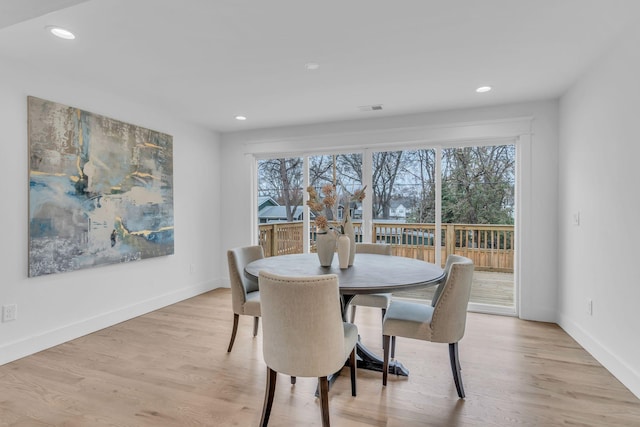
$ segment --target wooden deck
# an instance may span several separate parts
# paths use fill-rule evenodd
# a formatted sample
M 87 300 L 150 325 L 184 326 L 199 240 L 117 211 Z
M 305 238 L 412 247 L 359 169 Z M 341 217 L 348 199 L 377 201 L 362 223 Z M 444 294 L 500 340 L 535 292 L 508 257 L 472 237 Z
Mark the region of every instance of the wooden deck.
M 471 293 L 470 302 L 475 303 L 494 305 L 505 307 L 514 307 L 514 277 L 513 273 L 505 273 L 482 271 L 475 271 Z M 395 293 L 394 296 L 419 299 L 431 300 L 435 291 L 435 287 L 430 288 L 420 289 Z

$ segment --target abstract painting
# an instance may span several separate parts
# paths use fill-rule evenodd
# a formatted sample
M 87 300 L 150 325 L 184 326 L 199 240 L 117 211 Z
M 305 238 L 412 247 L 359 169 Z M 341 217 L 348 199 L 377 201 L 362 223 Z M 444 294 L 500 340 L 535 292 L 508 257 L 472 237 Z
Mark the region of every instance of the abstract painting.
M 169 135 L 35 97 L 28 97 L 29 189 L 29 277 L 73 271 L 99 266 L 174 254 L 173 177 L 173 137 Z

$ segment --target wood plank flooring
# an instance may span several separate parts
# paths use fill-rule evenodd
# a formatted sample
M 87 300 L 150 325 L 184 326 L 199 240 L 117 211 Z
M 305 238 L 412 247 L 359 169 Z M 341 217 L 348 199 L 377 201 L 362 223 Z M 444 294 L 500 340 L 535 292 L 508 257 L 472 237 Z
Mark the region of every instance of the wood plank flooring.
M 232 321 L 229 289 L 219 289 L 61 345 L 0 367 L 0 426 L 136 426 L 258 426 L 263 401 L 266 371 L 262 358 L 261 334 L 252 338 L 252 319 L 242 315 L 233 353 L 226 352 Z M 556 325 L 523 321 L 515 318 L 469 313 L 466 335 L 460 343 L 462 372 L 467 398 L 461 401 L 457 397 L 449 364 L 447 346 L 398 338 L 396 355 L 410 370 L 410 377 L 390 376 L 387 388 L 381 386 L 381 373 L 358 370 L 358 397 L 351 397 L 347 368 L 329 392 L 332 426 L 368 427 L 464 426 L 640 426 L 640 401 Z M 314 396 L 316 380 L 301 377 L 293 387 L 286 376 L 279 376 L 270 426 L 320 426 L 320 404 Z M 381 352 L 380 311 L 360 306 L 356 318 L 363 340 L 370 348 Z

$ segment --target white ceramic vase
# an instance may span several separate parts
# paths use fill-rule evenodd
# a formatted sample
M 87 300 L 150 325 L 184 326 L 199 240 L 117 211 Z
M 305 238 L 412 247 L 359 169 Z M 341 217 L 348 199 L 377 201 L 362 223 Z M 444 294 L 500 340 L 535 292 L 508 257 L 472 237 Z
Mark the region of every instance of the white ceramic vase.
M 326 267 L 331 266 L 336 248 L 336 234 L 332 231 L 328 231 L 326 232 L 318 232 L 316 235 L 316 249 L 320 264 L 322 267 Z
M 339 264 L 340 269 L 345 269 L 349 267 L 350 249 L 350 238 L 346 234 L 342 234 L 338 236 L 337 243 L 337 249 Z

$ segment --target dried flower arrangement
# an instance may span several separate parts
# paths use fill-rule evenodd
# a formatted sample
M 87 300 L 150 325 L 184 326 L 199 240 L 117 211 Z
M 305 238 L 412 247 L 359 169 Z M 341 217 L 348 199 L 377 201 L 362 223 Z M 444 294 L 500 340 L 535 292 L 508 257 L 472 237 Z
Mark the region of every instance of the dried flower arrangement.
M 314 188 L 310 186 L 307 189 L 309 195 L 309 199 L 306 203 L 315 215 L 315 223 L 316 227 L 319 232 L 326 232 L 331 229 L 337 232 L 342 232 L 335 229 L 329 225 L 328 217 L 334 218 L 333 210 L 337 201 L 337 196 L 336 187 L 331 184 L 327 184 L 321 187 L 322 199 Z M 354 192 L 350 199 L 352 201 L 362 202 L 365 197 L 366 186 Z

